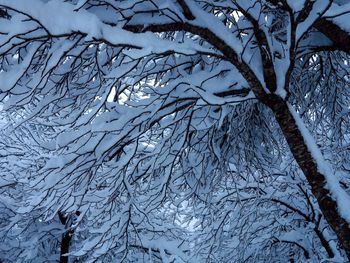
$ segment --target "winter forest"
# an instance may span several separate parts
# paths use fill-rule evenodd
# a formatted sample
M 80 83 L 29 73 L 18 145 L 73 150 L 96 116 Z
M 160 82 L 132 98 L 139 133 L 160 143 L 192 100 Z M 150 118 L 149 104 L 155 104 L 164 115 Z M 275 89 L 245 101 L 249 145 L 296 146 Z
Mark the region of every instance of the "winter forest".
M 93 263 L 145 262 L 162 263 L 341 263 L 350 262 L 350 0 L 0 0 L 0 263 L 7 263 Z

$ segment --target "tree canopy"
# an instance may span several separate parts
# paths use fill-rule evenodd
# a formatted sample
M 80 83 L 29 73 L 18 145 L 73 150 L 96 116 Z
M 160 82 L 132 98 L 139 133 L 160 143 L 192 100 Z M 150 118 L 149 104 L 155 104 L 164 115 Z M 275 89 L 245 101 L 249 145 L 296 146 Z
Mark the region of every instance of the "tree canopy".
M 0 0 L 0 85 L 1 111 L 0 172 L 0 262 L 323 262 L 347 262 L 350 258 L 350 59 L 350 2 L 340 0 L 16 0 Z

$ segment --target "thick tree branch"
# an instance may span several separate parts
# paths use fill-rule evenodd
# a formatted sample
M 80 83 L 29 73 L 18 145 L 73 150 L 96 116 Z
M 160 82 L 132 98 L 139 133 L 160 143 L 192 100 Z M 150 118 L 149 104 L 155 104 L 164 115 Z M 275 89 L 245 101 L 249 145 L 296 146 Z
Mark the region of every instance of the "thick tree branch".
M 268 97 L 262 86 L 260 82 L 248 64 L 241 60 L 236 52 L 227 44 L 213 32 L 206 28 L 191 24 L 187 23 L 175 22 L 176 23 L 162 24 L 156 24 L 144 26 L 145 25 L 126 25 L 124 29 L 135 33 L 146 32 L 161 32 L 180 31 L 184 31 L 201 36 L 205 40 L 216 48 L 223 53 L 224 57 L 234 65 L 240 72 L 250 85 L 255 95 L 263 102 L 267 103 Z
M 259 23 L 251 14 L 239 5 L 237 4 L 238 9 L 251 24 L 252 24 L 255 38 L 256 38 L 260 53 L 263 65 L 263 69 L 264 79 L 267 87 L 272 93 L 276 91 L 277 87 L 276 79 L 276 75 L 272 59 L 273 55 L 271 51 L 264 31 L 260 27 Z
M 190 20 L 194 20 L 195 18 L 190 9 L 186 3 L 185 0 L 177 0 L 178 4 L 180 5 L 183 10 L 184 15 L 186 18 L 186 19 Z
M 333 43 L 332 48 L 349 53 L 350 53 L 350 33 L 347 32 L 342 29 L 337 25 L 331 21 L 326 19 L 327 18 L 321 18 L 315 22 L 314 27 L 328 37 Z

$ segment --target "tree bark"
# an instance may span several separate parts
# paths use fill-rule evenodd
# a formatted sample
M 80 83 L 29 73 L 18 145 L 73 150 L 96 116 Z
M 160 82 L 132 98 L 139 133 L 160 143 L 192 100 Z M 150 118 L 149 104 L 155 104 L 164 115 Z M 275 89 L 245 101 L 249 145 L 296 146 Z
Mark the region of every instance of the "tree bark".
M 350 53 L 350 34 L 342 29 L 331 21 L 326 19 L 327 18 L 322 18 L 318 20 L 317 20 L 314 25 L 317 29 L 318 30 L 328 37 L 333 43 L 332 48 L 343 51 L 349 53 Z
M 272 110 L 279 125 L 285 137 L 291 151 L 296 161 L 299 165 L 309 183 L 313 194 L 316 198 L 320 208 L 325 218 L 337 236 L 339 241 L 343 248 L 349 260 L 350 260 L 350 227 L 346 220 L 342 217 L 338 211 L 338 204 L 332 197 L 330 192 L 327 188 L 325 175 L 320 172 L 316 162 L 312 156 L 304 140 L 304 138 L 293 116 L 288 107 L 287 103 L 281 98 L 272 94 L 270 100 L 265 104 Z
M 69 253 L 70 243 L 72 238 L 73 232 L 73 230 L 69 229 L 71 230 L 66 231 L 62 236 L 60 247 L 60 258 L 59 262 L 62 263 L 68 263 L 68 257 L 66 256 L 64 256 L 64 254 Z M 58 214 L 61 223 L 66 226 L 67 222 L 67 217 L 63 215 L 63 214 L 59 212 Z

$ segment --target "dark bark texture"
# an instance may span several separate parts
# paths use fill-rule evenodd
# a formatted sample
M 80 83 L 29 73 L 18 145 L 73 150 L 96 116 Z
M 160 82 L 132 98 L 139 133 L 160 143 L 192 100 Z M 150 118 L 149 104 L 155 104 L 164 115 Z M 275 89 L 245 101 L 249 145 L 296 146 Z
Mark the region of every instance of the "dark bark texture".
M 317 29 L 325 35 L 331 40 L 332 40 L 333 44 L 332 48 L 346 52 L 350 53 L 350 36 L 347 32 L 343 30 L 338 26 L 330 21 L 324 18 L 320 18 L 322 19 L 317 20 L 314 25 Z
M 336 234 L 349 260 L 350 260 L 350 227 L 344 218 L 342 218 L 338 210 L 338 204 L 332 197 L 329 190 L 327 189 L 325 175 L 319 172 L 316 162 L 312 156 L 297 125 L 295 120 L 286 103 L 282 98 L 272 95 L 268 103 L 268 105 L 272 110 L 279 125 L 284 135 L 292 153 L 308 181 L 312 191 L 318 202 L 320 208 L 325 218 Z
M 73 233 L 73 231 L 74 230 L 70 229 L 66 231 L 62 236 L 60 248 L 60 258 L 59 262 L 62 263 L 68 263 L 68 257 L 63 255 L 70 252 L 69 251 L 69 250 L 72 237 Z M 61 223 L 67 227 L 67 223 L 68 219 L 66 216 L 59 212 L 59 218 Z

